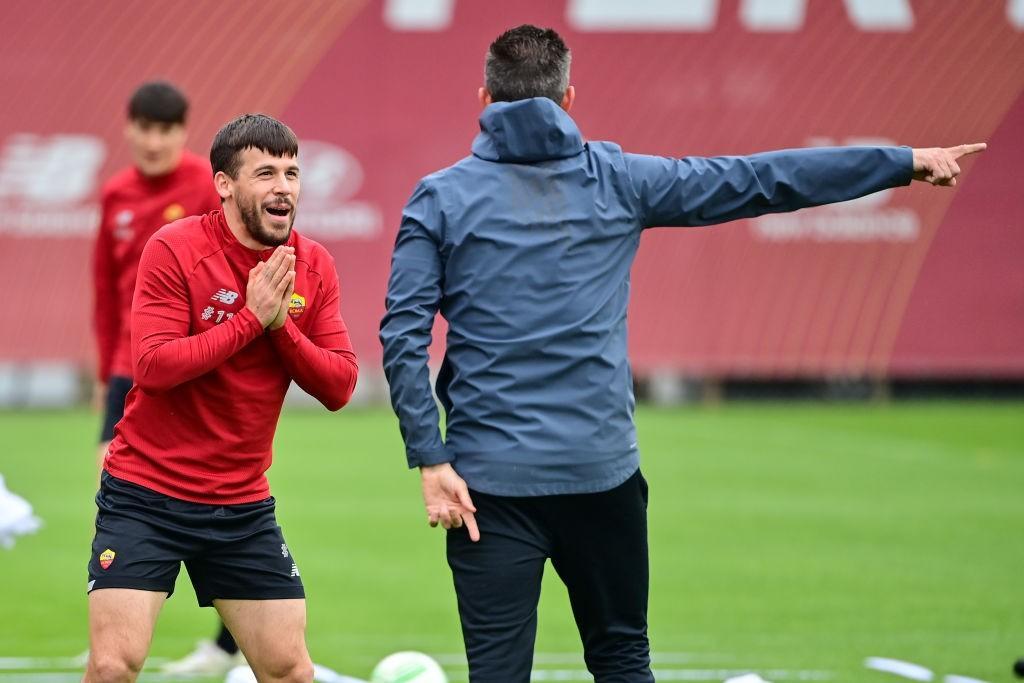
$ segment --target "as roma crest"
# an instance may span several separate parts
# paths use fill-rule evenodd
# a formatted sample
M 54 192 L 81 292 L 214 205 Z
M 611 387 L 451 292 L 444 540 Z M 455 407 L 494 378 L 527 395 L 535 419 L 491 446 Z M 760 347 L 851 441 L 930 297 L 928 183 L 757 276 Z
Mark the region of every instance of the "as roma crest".
M 184 217 L 185 215 L 185 209 L 180 203 L 173 203 L 166 207 L 163 213 L 163 220 L 170 222 L 175 221 Z
M 102 552 L 99 556 L 99 563 L 101 567 L 105 570 L 109 568 L 115 559 L 116 553 L 112 550 L 108 548 Z
M 293 293 L 289 302 L 288 309 L 289 315 L 293 318 L 297 318 L 304 312 L 306 301 L 304 297 L 297 293 Z

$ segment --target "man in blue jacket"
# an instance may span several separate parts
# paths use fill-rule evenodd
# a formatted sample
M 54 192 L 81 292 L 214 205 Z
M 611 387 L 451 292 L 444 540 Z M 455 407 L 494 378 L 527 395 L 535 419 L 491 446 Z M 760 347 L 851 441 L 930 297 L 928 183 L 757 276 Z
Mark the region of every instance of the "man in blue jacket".
M 489 48 L 480 99 L 484 108 L 471 156 L 422 180 L 407 203 L 397 237 L 381 334 L 385 368 L 410 467 L 419 467 L 429 523 L 447 528 L 447 558 L 453 574 L 472 682 L 529 681 L 543 566 L 548 557 L 568 589 L 587 664 L 596 681 L 651 681 L 647 623 L 648 565 L 646 520 L 647 484 L 640 473 L 631 373 L 627 357 L 626 322 L 630 270 L 644 227 L 698 226 L 847 200 L 919 179 L 948 187 L 956 183 L 958 157 L 985 149 L 983 144 L 944 149 L 877 147 L 790 150 L 740 157 L 674 159 L 625 153 L 612 142 L 586 142 L 568 114 L 575 94 L 569 83 L 570 52 L 556 32 L 522 25 L 501 35 Z M 448 417 L 443 440 L 427 367 L 432 324 L 439 310 L 449 324 L 446 352 L 435 388 Z

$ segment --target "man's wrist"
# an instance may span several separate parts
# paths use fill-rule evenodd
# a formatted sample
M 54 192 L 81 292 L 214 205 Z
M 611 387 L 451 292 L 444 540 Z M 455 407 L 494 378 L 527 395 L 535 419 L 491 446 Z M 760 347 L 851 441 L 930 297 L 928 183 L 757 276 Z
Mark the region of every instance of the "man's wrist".
M 243 310 L 248 310 L 259 324 L 262 328 L 266 329 L 268 323 L 264 323 L 258 312 L 252 307 L 247 304 Z
M 259 318 L 253 310 L 247 306 L 244 306 L 232 321 L 239 321 L 239 324 L 245 325 L 247 324 L 252 326 L 254 337 L 259 335 L 265 328 Z
M 266 328 L 266 332 L 271 338 L 280 339 L 292 337 L 294 335 L 289 330 L 289 321 L 287 317 L 284 322 L 280 326 L 276 327 L 272 325 Z
M 420 468 L 444 464 L 451 464 L 455 459 L 453 455 L 445 450 L 443 446 L 441 448 L 429 450 L 407 450 L 406 454 L 408 466 L 411 468 L 421 467 Z

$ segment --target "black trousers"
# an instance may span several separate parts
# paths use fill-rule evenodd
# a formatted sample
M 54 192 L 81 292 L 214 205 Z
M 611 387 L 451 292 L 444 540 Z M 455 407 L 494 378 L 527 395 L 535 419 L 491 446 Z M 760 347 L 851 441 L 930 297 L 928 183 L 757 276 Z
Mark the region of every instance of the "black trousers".
M 464 529 L 450 530 L 447 536 L 447 558 L 452 570 L 472 683 L 524 683 L 530 680 L 537 621 L 537 609 L 545 560 L 549 559 L 567 588 L 574 616 L 582 640 L 586 665 L 597 683 L 652 683 L 647 628 L 648 587 L 647 484 L 639 471 L 621 485 L 601 493 L 531 497 L 502 497 L 471 491 L 482 540 L 473 544 Z

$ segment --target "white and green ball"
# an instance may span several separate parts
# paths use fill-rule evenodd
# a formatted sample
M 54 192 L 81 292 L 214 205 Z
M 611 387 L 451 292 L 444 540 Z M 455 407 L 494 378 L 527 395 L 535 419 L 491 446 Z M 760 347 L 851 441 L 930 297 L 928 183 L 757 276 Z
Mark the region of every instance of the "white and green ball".
M 422 653 L 411 651 L 405 651 L 392 654 L 380 661 L 374 669 L 371 678 L 371 683 L 448 683 L 448 679 L 440 666 L 434 659 Z

